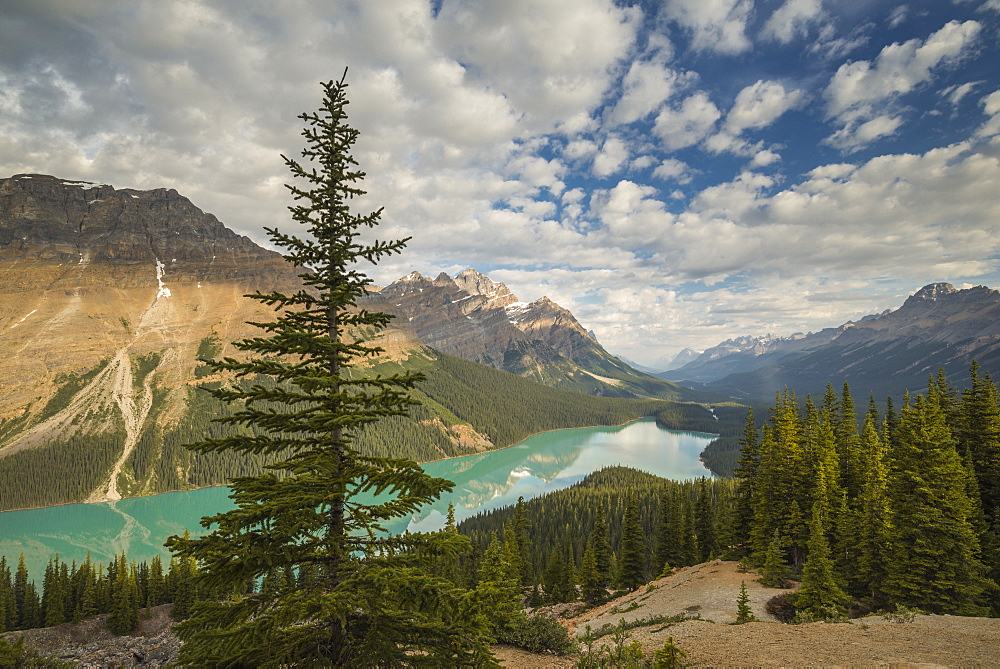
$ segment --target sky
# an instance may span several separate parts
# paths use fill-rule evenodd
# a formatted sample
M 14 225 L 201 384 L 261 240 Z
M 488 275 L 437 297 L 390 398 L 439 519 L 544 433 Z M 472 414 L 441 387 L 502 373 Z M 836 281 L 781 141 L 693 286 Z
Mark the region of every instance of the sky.
M 367 174 L 357 212 L 383 208 L 381 238 L 413 237 L 405 251 L 368 271 L 382 285 L 415 270 L 431 277 L 472 267 L 509 286 L 524 302 L 547 296 L 570 310 L 612 352 L 658 368 L 682 348 L 705 349 L 730 337 L 815 331 L 895 307 L 928 282 L 1000 287 L 1000 0 L 927 0 L 905 3 L 870 0 L 268 0 L 0 0 L 0 176 L 34 172 L 137 189 L 173 188 L 233 229 L 266 245 L 264 226 L 295 232 L 287 211 L 289 174 L 280 155 L 298 156 L 303 146 L 299 114 L 319 108 L 322 82 L 347 74 L 350 124 L 362 132 L 353 153 Z

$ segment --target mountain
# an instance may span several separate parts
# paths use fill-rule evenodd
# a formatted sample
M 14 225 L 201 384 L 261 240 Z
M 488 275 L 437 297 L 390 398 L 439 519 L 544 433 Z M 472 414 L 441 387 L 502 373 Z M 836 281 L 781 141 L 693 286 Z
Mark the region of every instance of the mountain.
M 729 340 L 709 349 L 691 363 L 658 376 L 741 398 L 767 398 L 786 386 L 802 393 L 821 393 L 828 381 L 837 386 L 846 380 L 857 397 L 871 393 L 901 395 L 906 390 L 922 392 L 929 376 L 942 367 L 953 383 L 961 384 L 973 359 L 995 376 L 1000 370 L 1000 291 L 981 286 L 960 290 L 947 283 L 934 283 L 921 288 L 896 309 L 807 335 L 747 337 Z
M 555 387 L 608 397 L 652 397 L 674 399 L 694 399 L 697 395 L 637 370 L 608 352 L 576 319 L 572 313 L 545 297 L 529 303 L 520 301 L 503 283 L 498 283 L 474 269 L 467 269 L 453 278 L 442 273 L 432 280 L 415 271 L 379 290 L 369 298 L 371 305 L 397 315 L 427 346 L 442 353 L 481 363 Z
M 172 189 L 137 190 L 29 174 L 0 179 L 0 445 L 0 509 L 108 499 L 222 483 L 230 477 L 260 470 L 262 460 L 190 453 L 181 445 L 224 430 L 210 419 L 232 410 L 195 388 L 224 381 L 198 359 L 242 355 L 231 343 L 260 331 L 246 322 L 271 320 L 272 309 L 242 296 L 252 292 L 293 291 L 302 287 L 296 271 L 282 257 L 237 234 Z M 660 411 L 668 402 L 626 398 L 691 394 L 670 383 L 616 367 L 570 313 L 545 299 L 524 306 L 503 286 L 473 271 L 431 283 L 415 275 L 371 295 L 366 306 L 388 306 L 401 316 L 376 338 L 384 357 L 355 368 L 360 374 L 417 369 L 428 377 L 414 395 L 425 403 L 405 418 L 393 417 L 358 437 L 359 449 L 426 461 L 507 446 L 543 429 L 617 423 Z M 526 373 L 527 379 L 446 355 L 443 351 Z M 590 396 L 543 386 L 532 379 L 548 380 L 567 389 L 584 389 Z M 422 305 L 420 288 L 440 302 Z

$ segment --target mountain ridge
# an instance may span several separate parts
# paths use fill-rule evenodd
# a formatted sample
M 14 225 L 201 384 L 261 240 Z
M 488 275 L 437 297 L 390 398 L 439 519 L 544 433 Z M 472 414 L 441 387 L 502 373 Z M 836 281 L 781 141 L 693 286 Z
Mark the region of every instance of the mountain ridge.
M 826 382 L 859 384 L 857 391 L 902 394 L 904 390 L 918 391 L 925 387 L 927 375 L 936 372 L 939 367 L 956 380 L 964 375 L 974 358 L 994 375 L 1000 367 L 1000 291 L 983 286 L 957 289 L 949 283 L 936 282 L 924 286 L 906 299 L 901 306 L 813 333 L 778 337 L 770 335 L 742 337 L 725 341 L 707 350 L 695 360 L 678 369 L 662 373 L 657 376 L 738 397 L 766 397 L 785 386 L 806 392 L 818 392 Z

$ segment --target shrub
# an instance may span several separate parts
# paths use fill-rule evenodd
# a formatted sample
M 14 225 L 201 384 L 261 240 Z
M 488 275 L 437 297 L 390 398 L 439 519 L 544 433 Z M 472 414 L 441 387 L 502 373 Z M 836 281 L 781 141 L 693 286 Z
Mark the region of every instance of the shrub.
M 792 602 L 792 592 L 772 597 L 765 605 L 765 610 L 781 622 L 786 623 L 791 623 L 795 619 L 796 613 L 796 608 Z
M 526 618 L 525 622 L 518 626 L 511 637 L 504 640 L 512 645 L 537 653 L 552 653 L 556 655 L 567 655 L 576 651 L 576 643 L 570 636 L 566 629 L 553 617 L 541 613 L 536 613 Z

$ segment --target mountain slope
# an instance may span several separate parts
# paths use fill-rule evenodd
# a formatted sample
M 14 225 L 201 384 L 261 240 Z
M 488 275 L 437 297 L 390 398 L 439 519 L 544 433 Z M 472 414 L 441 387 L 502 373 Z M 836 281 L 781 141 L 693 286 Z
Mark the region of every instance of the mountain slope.
M 255 291 L 296 290 L 301 285 L 294 269 L 279 256 L 237 235 L 173 190 L 142 191 L 69 181 L 42 175 L 22 175 L 0 180 L 0 509 L 106 499 L 226 482 L 227 478 L 259 470 L 263 463 L 230 455 L 194 456 L 181 445 L 220 432 L 210 419 L 230 410 L 196 388 L 222 382 L 198 358 L 241 355 L 231 342 L 260 332 L 246 322 L 271 320 L 271 309 L 242 296 Z M 557 391 L 527 379 L 444 356 L 428 348 L 405 316 L 376 337 L 385 354 L 376 364 L 378 369 L 405 366 L 425 371 L 429 379 L 416 395 L 427 403 L 404 418 L 392 418 L 359 439 L 362 449 L 425 461 L 509 445 L 539 430 L 582 425 L 617 423 L 658 412 L 668 403 L 595 397 Z M 478 301 L 511 304 L 516 300 L 480 274 L 468 274 L 460 280 Z M 551 306 L 530 321 L 534 337 L 558 339 L 545 331 L 544 314 L 549 314 L 550 332 L 576 320 Z M 498 311 L 518 343 L 528 342 L 539 355 L 563 355 L 536 344 L 511 325 L 502 306 Z M 490 406 L 504 406 L 509 418 L 498 422 L 483 412 Z M 482 329 L 453 335 L 455 341 L 483 336 Z M 650 379 L 654 388 L 675 388 L 672 384 Z M 390 304 L 381 295 L 372 296 L 374 305 Z M 361 365 L 358 373 L 373 373 L 377 367 Z M 450 279 L 451 290 L 470 295 Z M 446 345 L 446 332 L 434 343 Z
M 961 383 L 973 358 L 995 377 L 1000 369 L 1000 292 L 983 286 L 959 290 L 944 282 L 926 286 L 908 298 L 900 308 L 808 335 L 795 335 L 787 338 L 749 337 L 723 342 L 684 367 L 659 375 L 671 379 L 693 381 L 690 385 L 741 398 L 772 397 L 777 390 L 787 387 L 803 392 L 820 393 L 828 381 L 837 385 L 847 381 L 857 397 L 871 393 L 901 395 L 904 390 L 919 391 L 926 387 L 927 377 L 941 367 L 955 383 Z

